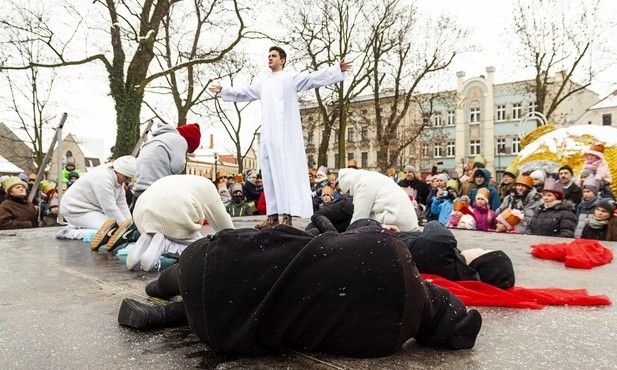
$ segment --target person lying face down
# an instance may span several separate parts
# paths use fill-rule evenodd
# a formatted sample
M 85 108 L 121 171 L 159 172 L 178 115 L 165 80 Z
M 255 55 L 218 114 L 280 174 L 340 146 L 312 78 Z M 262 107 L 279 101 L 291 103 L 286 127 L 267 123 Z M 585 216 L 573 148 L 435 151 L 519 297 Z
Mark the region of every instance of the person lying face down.
M 122 302 L 118 318 L 119 324 L 139 329 L 149 329 L 189 323 L 196 335 L 214 350 L 227 353 L 254 355 L 276 353 L 284 349 L 315 350 L 356 357 L 373 357 L 386 356 L 398 351 L 406 341 L 413 338 L 421 345 L 458 349 L 472 348 L 483 321 L 476 310 L 468 311 L 463 303 L 447 290 L 422 280 L 407 247 L 397 235 L 380 227 L 364 227 L 339 234 L 328 233 L 314 237 L 284 224 L 262 230 L 249 229 L 225 230 L 191 244 L 180 257 L 179 263 L 163 271 L 158 279 L 145 287 L 148 295 L 166 299 L 182 293 L 183 301 L 161 306 L 150 306 L 127 298 Z
M 435 220 L 425 224 L 423 232 L 396 232 L 407 246 L 418 269 L 421 274 L 431 274 L 440 276 L 452 281 L 474 280 L 483 282 L 505 290 L 515 285 L 515 275 L 513 265 L 509 257 L 502 251 L 485 250 L 478 248 L 460 251 L 457 246 L 457 241 L 451 231 Z M 352 224 L 349 228 L 352 229 L 365 226 L 381 226 L 393 230 L 391 225 L 382 225 L 374 220 L 364 219 Z

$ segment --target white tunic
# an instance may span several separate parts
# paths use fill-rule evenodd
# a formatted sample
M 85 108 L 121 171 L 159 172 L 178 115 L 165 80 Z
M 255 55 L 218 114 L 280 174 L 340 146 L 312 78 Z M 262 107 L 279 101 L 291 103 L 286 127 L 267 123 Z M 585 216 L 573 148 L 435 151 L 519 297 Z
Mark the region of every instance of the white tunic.
M 297 96 L 297 92 L 313 89 L 343 81 L 344 76 L 338 64 L 309 74 L 301 74 L 282 71 L 272 73 L 270 78 L 245 87 L 224 87 L 220 93 L 223 100 L 237 102 L 261 99 L 262 117 L 260 155 L 261 168 L 268 215 L 279 214 L 287 214 L 309 219 L 313 212 L 304 144 Z

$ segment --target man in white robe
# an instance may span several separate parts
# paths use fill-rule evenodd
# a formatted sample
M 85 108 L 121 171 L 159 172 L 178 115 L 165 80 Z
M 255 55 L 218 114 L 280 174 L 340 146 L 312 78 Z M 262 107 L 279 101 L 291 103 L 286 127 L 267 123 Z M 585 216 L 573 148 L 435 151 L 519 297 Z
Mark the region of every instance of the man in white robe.
M 255 227 L 260 228 L 277 224 L 279 215 L 283 216 L 281 223 L 291 225 L 291 216 L 309 218 L 313 212 L 300 117 L 297 93 L 303 91 L 337 83 L 344 79 L 344 73 L 351 68 L 351 63 L 343 60 L 337 65 L 307 74 L 292 73 L 282 71 L 286 61 L 286 53 L 279 47 L 274 46 L 269 49 L 268 65 L 272 72 L 270 78 L 245 87 L 222 87 L 218 85 L 210 86 L 210 92 L 219 93 L 224 101 L 241 102 L 260 99 L 262 110 L 262 131 L 260 149 L 260 159 L 268 218 Z

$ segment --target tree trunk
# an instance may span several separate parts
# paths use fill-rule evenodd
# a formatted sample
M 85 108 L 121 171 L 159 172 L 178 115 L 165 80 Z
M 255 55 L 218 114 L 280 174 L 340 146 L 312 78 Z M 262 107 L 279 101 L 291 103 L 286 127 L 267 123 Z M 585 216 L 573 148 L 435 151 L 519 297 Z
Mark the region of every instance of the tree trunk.
M 113 157 L 117 158 L 124 155 L 130 155 L 134 148 L 135 143 L 139 140 L 140 134 L 140 114 L 143 98 L 143 94 L 139 93 L 132 88 L 120 96 L 113 96 L 115 102 L 115 106 L 117 118 L 117 131 L 116 142 L 113 151 Z
M 318 150 L 318 158 L 317 160 L 318 166 L 327 166 L 327 152 L 329 147 L 329 143 L 332 129 L 331 125 L 327 124 L 323 131 L 321 141 Z M 339 165 L 335 162 L 334 166 L 336 167 Z

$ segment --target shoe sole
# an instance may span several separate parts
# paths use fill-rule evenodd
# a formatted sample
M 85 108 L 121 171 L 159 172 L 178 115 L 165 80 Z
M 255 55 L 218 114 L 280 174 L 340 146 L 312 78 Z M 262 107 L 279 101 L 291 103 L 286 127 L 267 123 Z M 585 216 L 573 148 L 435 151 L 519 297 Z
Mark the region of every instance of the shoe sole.
M 113 251 L 117 247 L 122 244 L 121 241 L 126 241 L 126 235 L 130 229 L 133 224 L 133 220 L 129 218 L 122 223 L 115 231 L 114 233 L 109 239 L 106 245 L 106 251 L 109 252 Z
M 144 311 L 140 306 L 136 304 L 136 301 L 127 298 L 122 301 L 118 316 L 118 323 L 121 325 L 133 328 L 142 330 L 146 328 L 148 324 L 147 315 Z
M 98 229 L 92 240 L 90 244 L 92 250 L 97 251 L 103 244 L 107 235 L 116 223 L 115 219 L 110 218 Z

